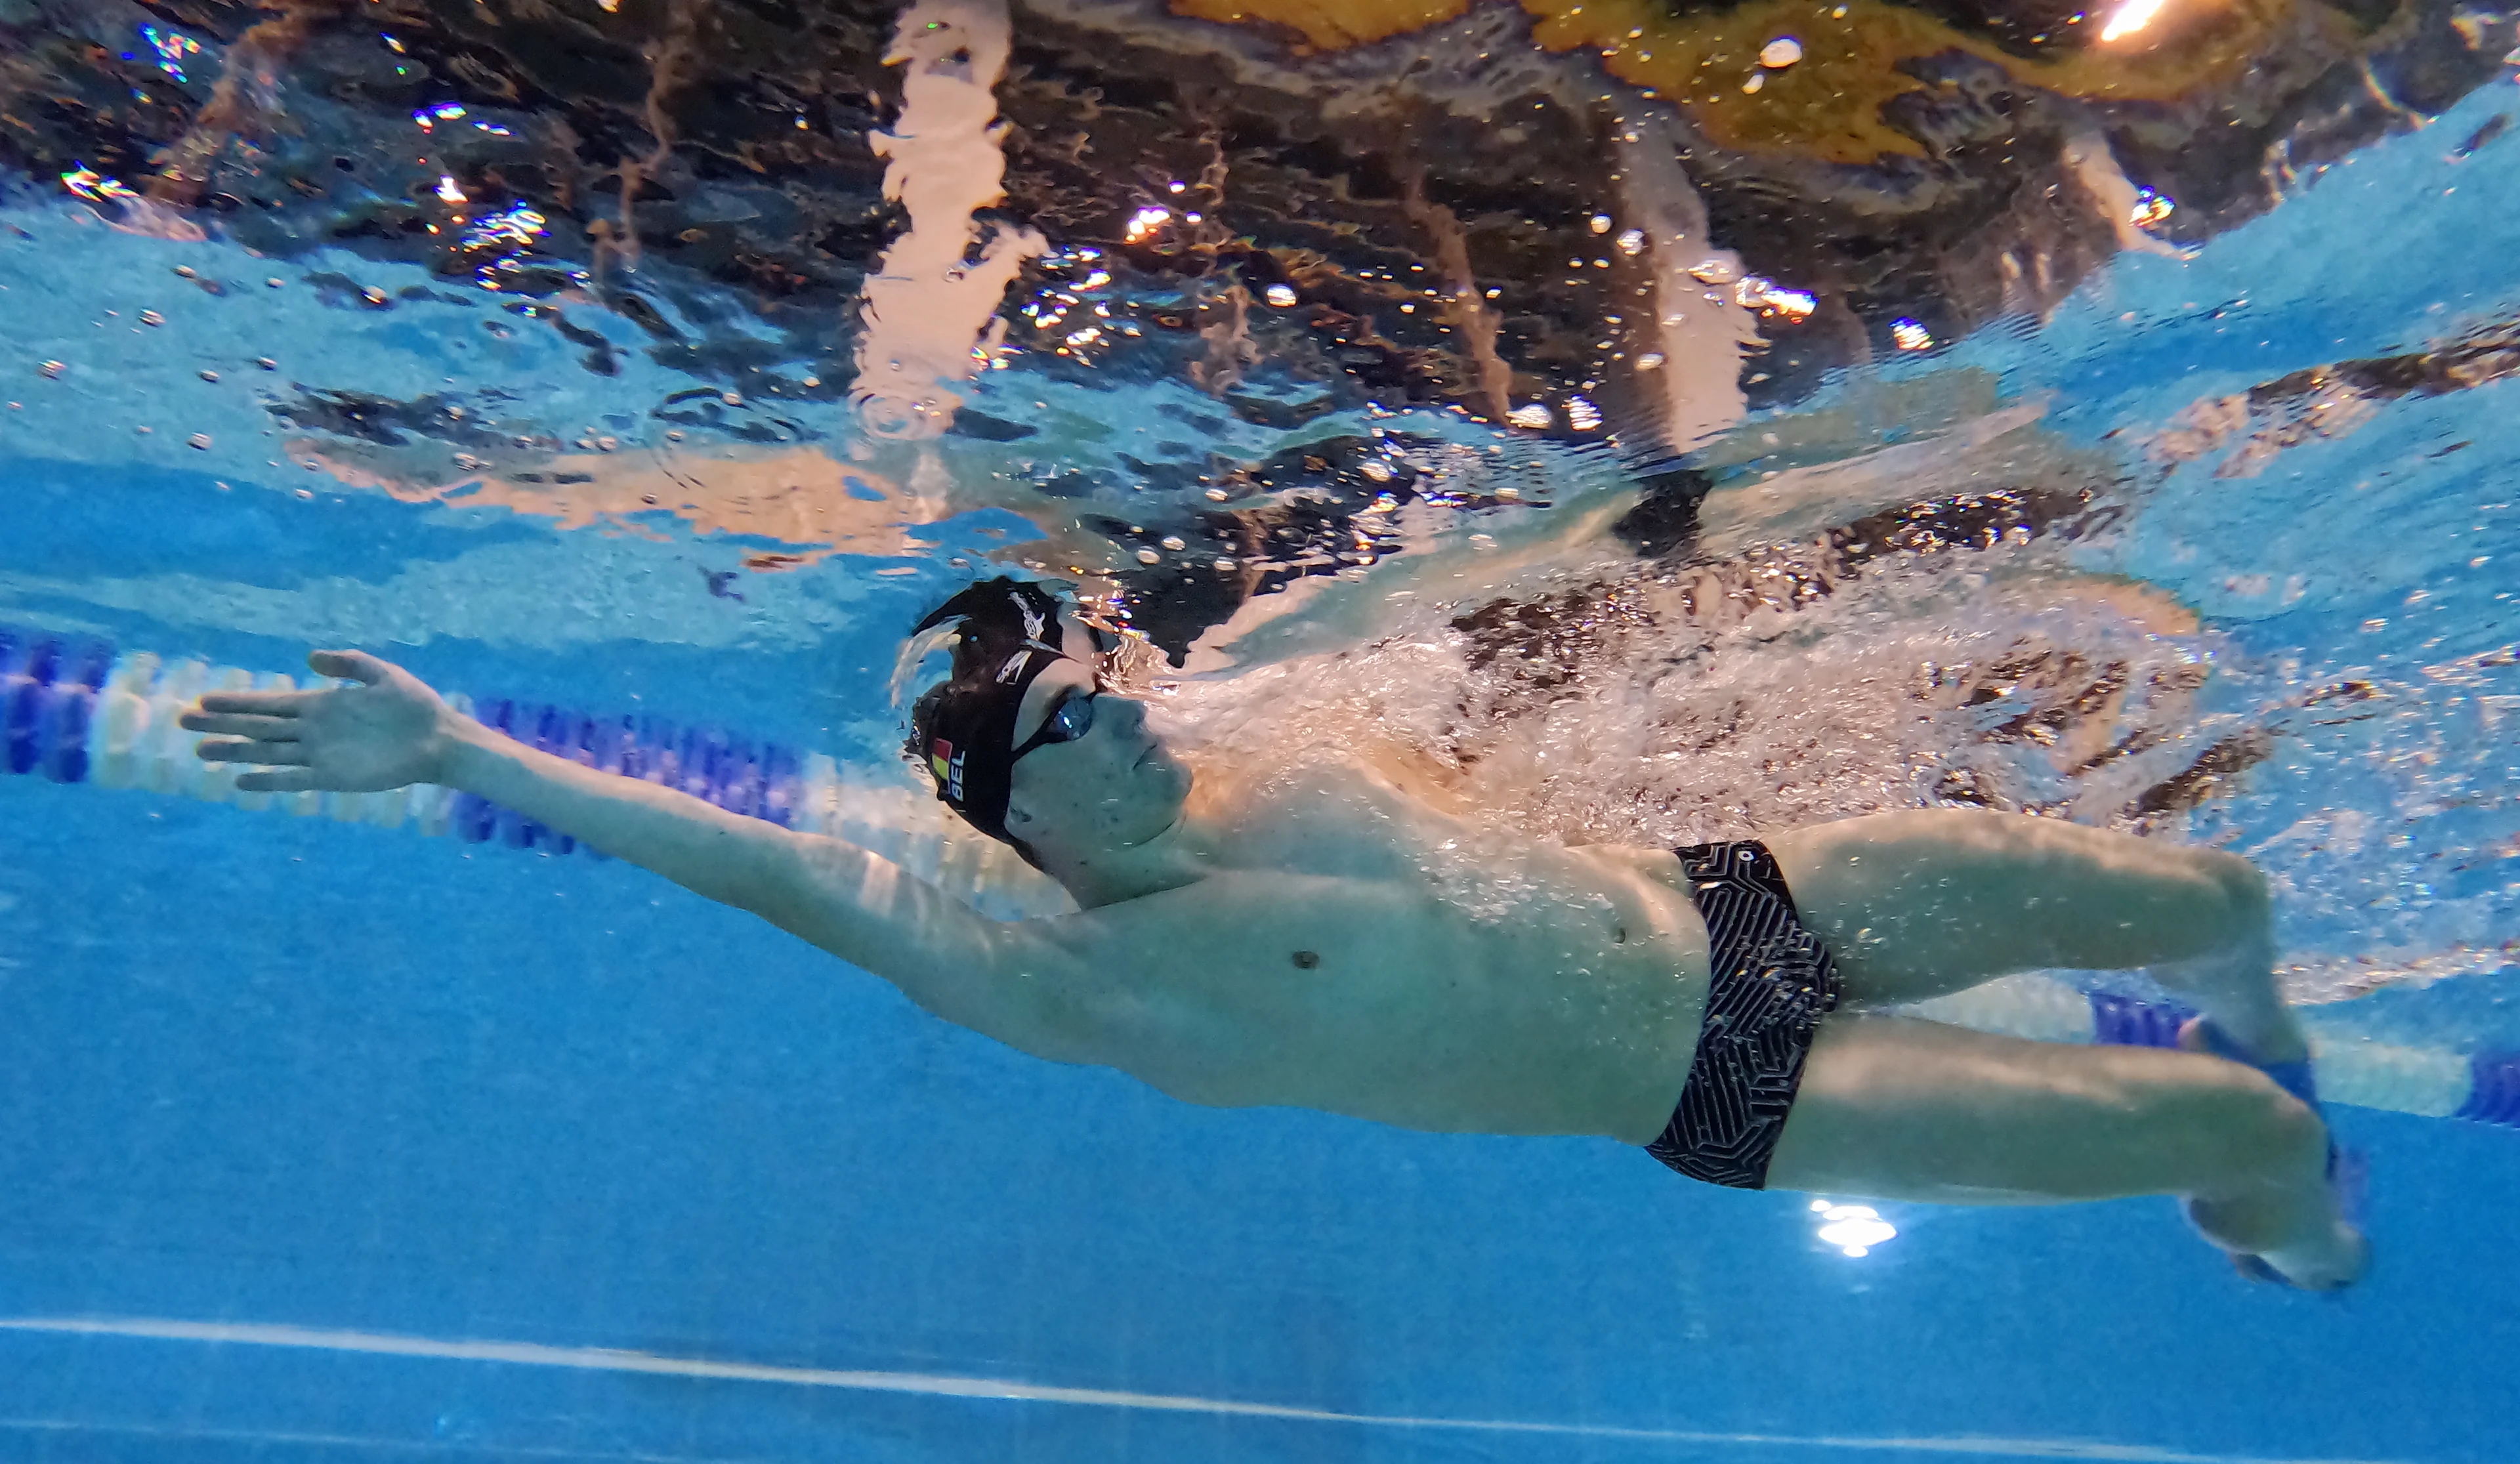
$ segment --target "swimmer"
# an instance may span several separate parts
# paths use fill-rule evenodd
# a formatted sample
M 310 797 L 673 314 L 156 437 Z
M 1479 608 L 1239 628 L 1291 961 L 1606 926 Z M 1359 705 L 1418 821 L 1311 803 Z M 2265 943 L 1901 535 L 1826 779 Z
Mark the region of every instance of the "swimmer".
M 2268 889 L 2244 859 L 2033 818 L 1968 811 L 1893 811 L 1683 851 L 1506 841 L 1370 765 L 1192 772 L 1149 727 L 1144 704 L 1106 688 L 1097 632 L 1042 587 L 1001 579 L 966 588 L 921 628 L 954 633 L 954 674 L 914 707 L 911 751 L 954 812 L 1061 882 L 1081 909 L 1059 918 L 996 922 L 875 855 L 528 748 L 456 712 L 408 672 L 356 650 L 316 652 L 312 670 L 358 685 L 295 692 L 208 692 L 182 717 L 208 761 L 257 765 L 241 789 L 375 791 L 427 781 L 475 794 L 773 924 L 888 981 L 931 1013 L 1050 1061 L 1112 1066 L 1192 1104 L 1303 1106 L 1426 1131 L 1609 1137 L 1642 1147 L 1682 1175 L 1722 1185 L 1958 1204 L 2050 1203 L 2168 1194 L 2244 1271 L 2318 1290 L 2349 1285 L 2365 1266 L 2366 1243 L 2339 1210 L 2325 1127 L 2308 1097 L 2306 1037 L 2274 989 Z M 1979 1033 L 1880 1011 L 2031 968 L 2143 968 L 2206 1013 L 2182 1050 L 2048 1043 Z

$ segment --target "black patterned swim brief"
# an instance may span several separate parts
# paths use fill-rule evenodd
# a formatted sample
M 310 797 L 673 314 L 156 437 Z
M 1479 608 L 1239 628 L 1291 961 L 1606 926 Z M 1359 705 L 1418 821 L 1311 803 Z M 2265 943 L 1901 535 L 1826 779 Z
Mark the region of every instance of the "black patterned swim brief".
M 1760 1189 L 1796 1093 L 1808 1052 L 1822 1016 L 1836 1006 L 1842 990 L 1827 950 L 1802 924 L 1778 865 L 1762 843 L 1738 840 L 1675 850 L 1683 862 L 1692 896 L 1708 929 L 1710 984 L 1693 1060 L 1671 1122 L 1647 1151 L 1681 1175 L 1721 1185 Z

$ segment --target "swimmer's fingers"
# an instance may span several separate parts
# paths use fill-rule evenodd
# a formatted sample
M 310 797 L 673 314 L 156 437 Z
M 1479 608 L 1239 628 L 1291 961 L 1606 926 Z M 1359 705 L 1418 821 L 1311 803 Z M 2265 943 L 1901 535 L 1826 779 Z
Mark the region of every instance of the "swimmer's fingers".
M 197 746 L 197 755 L 205 762 L 250 764 L 306 767 L 310 760 L 305 748 L 297 742 L 226 739 L 205 739 Z
M 300 725 L 296 718 L 220 713 L 187 710 L 179 720 L 179 725 L 189 731 L 222 736 L 245 737 L 267 741 L 293 741 L 298 737 Z
M 318 787 L 313 773 L 300 769 L 280 772 L 253 773 L 238 776 L 235 786 L 239 791 L 292 793 L 313 791 Z
M 202 713 L 249 715 L 267 717 L 293 717 L 299 715 L 309 702 L 328 693 L 323 688 L 299 691 L 220 691 L 203 693 L 185 714 L 184 725 L 195 730 L 206 730 L 193 727 L 193 719 Z
M 397 668 L 378 657 L 356 650 L 318 650 L 309 654 L 309 668 L 323 676 L 356 681 L 362 684 L 373 686 L 387 679 Z

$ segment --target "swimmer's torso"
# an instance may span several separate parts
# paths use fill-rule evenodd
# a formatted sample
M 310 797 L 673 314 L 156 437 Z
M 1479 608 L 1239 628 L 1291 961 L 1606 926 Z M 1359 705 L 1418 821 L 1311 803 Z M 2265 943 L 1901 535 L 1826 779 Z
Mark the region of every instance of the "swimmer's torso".
M 1216 874 L 1188 886 L 1058 920 L 1058 938 L 1112 983 L 1101 997 L 1114 1038 L 1108 1061 L 1181 1099 L 1216 1105 L 1281 1104 L 1320 1108 L 1424 1130 L 1528 1133 L 1597 1133 L 1642 1142 L 1661 1131 L 1688 1067 L 1705 986 L 1705 933 L 1668 854 L 1563 848 L 1500 837 L 1427 806 L 1361 769 L 1318 767 L 1214 810 Z

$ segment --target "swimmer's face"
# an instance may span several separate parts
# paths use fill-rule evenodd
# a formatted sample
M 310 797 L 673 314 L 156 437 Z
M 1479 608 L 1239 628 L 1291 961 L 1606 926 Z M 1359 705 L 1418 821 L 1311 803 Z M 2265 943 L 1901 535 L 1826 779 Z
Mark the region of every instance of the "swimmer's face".
M 1019 757 L 1012 767 L 1008 830 L 1038 848 L 1046 842 L 1077 851 L 1132 847 L 1151 840 L 1176 823 L 1191 784 L 1191 776 L 1148 728 L 1145 704 L 1100 688 L 1094 663 L 1064 656 L 1031 682 L 1016 717 L 1014 745 L 1020 747 L 1053 723 L 1068 729 L 1091 721 L 1080 736 L 1045 742 Z M 1093 643 L 1073 634 L 1063 643 Z

